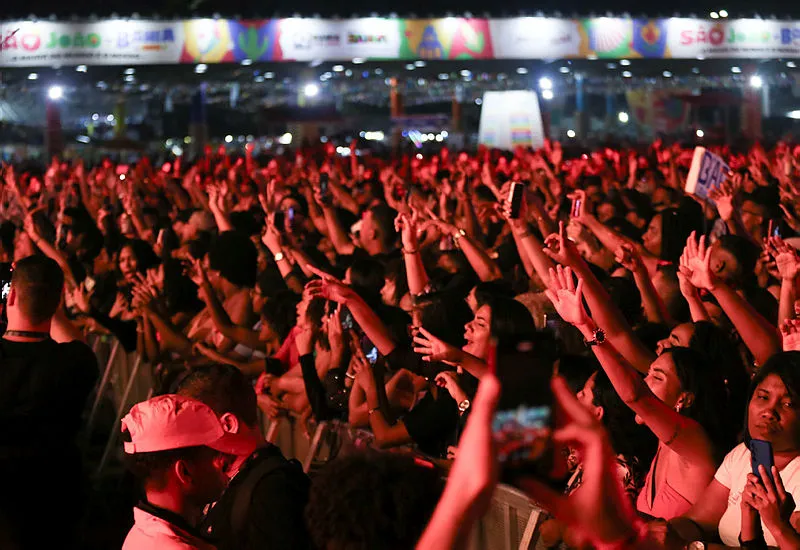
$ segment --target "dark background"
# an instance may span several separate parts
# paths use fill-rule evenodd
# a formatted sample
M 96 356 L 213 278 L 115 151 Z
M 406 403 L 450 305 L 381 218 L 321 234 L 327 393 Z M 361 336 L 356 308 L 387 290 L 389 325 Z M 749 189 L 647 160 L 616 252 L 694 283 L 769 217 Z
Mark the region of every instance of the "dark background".
M 73 15 L 86 16 L 93 13 L 101 17 L 116 13 L 122 17 L 135 12 L 144 18 L 157 14 L 163 17 L 174 16 L 207 16 L 216 12 L 224 16 L 262 17 L 287 16 L 297 13 L 306 16 L 317 14 L 324 16 L 336 15 L 347 17 L 357 14 L 366 16 L 373 12 L 383 16 L 393 12 L 401 16 L 412 14 L 422 17 L 442 16 L 449 12 L 458 16 L 469 10 L 477 18 L 489 13 L 493 16 L 515 16 L 523 13 L 531 15 L 540 10 L 550 15 L 559 10 L 564 16 L 612 13 L 616 15 L 627 12 L 634 16 L 644 15 L 650 17 L 694 14 L 707 18 L 710 11 L 726 9 L 731 17 L 776 16 L 780 18 L 800 15 L 800 2 L 793 0 L 762 0 L 758 2 L 715 0 L 673 0 L 669 2 L 642 2 L 638 0 L 603 0 L 599 2 L 588 0 L 543 0 L 536 2 L 521 0 L 508 0 L 498 3 L 485 0 L 409 0 L 393 4 L 372 0 L 350 0 L 346 2 L 318 0 L 279 0 L 256 2 L 249 0 L 79 0 L 74 2 L 59 0 L 35 0 L 31 2 L 16 0 L 2 0 L 0 4 L 0 19 L 26 17 L 31 14 L 44 17 L 54 14 L 61 18 L 67 18 Z

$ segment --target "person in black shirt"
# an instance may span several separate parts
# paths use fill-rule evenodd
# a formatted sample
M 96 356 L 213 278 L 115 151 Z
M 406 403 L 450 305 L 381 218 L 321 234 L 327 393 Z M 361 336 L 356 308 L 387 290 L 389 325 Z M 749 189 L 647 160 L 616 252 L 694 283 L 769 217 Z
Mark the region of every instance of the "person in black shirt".
M 311 547 L 303 516 L 309 493 L 309 481 L 297 461 L 287 461 L 277 447 L 265 442 L 257 426 L 258 418 L 255 392 L 242 373 L 234 367 L 224 364 L 196 368 L 182 381 L 176 393 L 199 400 L 213 409 L 229 431 L 236 434 L 244 441 L 250 441 L 252 452 L 239 455 L 229 470 L 231 481 L 225 492 L 208 512 L 201 526 L 203 534 L 213 541 L 219 550 L 262 550 L 279 549 L 304 550 Z
M 97 381 L 98 371 L 96 358 L 89 347 L 80 341 L 56 343 L 50 336 L 53 319 L 60 304 L 64 280 L 63 272 L 54 260 L 36 254 L 16 263 L 6 304 L 8 326 L 0 344 L 0 470 L 3 474 L 0 496 L 0 525 L 4 524 L 4 543 L 13 548 L 72 548 L 83 505 L 83 489 L 81 459 L 75 441 L 86 399 Z

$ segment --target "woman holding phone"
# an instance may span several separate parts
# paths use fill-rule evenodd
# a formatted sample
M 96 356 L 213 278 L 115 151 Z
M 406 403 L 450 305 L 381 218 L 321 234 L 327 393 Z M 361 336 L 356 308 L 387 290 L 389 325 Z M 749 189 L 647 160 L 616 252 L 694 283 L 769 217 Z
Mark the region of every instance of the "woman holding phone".
M 776 354 L 759 370 L 752 382 L 747 409 L 745 441 L 737 446 L 728 454 L 701 498 L 688 513 L 669 522 L 668 536 L 676 536 L 684 541 L 701 540 L 713 541 L 719 536 L 724 545 L 756 548 L 777 547 L 781 549 L 800 548 L 800 512 L 796 509 L 800 501 L 800 368 L 800 352 L 793 351 Z M 750 448 L 755 439 L 763 446 L 765 441 L 771 446 L 773 467 L 768 470 L 763 464 L 753 464 Z

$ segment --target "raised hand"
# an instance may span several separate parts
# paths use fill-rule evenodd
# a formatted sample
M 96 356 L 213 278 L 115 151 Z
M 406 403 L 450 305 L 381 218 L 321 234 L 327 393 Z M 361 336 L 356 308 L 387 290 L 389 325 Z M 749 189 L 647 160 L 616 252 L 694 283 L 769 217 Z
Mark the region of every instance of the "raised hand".
M 800 351 L 800 320 L 796 319 L 785 321 L 780 328 L 781 328 L 783 351 Z
M 716 282 L 716 278 L 710 267 L 711 247 L 706 245 L 706 240 L 705 236 L 701 236 L 699 240 L 696 240 L 696 232 L 692 232 L 688 238 L 686 246 L 680 260 L 679 271 L 687 278 L 691 285 L 697 288 L 711 291 L 715 288 Z
M 784 280 L 794 280 L 800 270 L 800 257 L 798 257 L 797 251 L 779 237 L 769 237 L 765 242 L 765 247 L 769 254 L 774 258 L 779 275 Z
M 267 217 L 264 231 L 262 235 L 262 241 L 264 244 L 270 251 L 274 255 L 281 251 L 282 247 L 282 237 L 275 225 L 274 220 L 274 215 Z
M 461 356 L 461 350 L 441 340 L 422 327 L 420 327 L 418 332 L 413 339 L 414 346 L 413 351 L 423 356 L 424 361 L 443 362 L 453 364 L 457 363 Z
M 549 235 L 545 240 L 545 244 L 544 253 L 557 263 L 569 266 L 579 264 L 583 259 L 574 244 L 567 238 L 565 225 L 563 221 L 559 221 L 559 233 Z
M 741 175 L 735 174 L 732 180 L 726 180 L 718 187 L 711 189 L 708 194 L 709 198 L 715 201 L 720 218 L 726 222 L 732 219 L 735 211 L 738 196 L 741 189 Z
M 318 279 L 310 281 L 306 286 L 305 290 L 313 298 L 319 297 L 342 304 L 346 303 L 348 299 L 352 296 L 353 292 L 348 286 L 334 278 L 328 279 Z
M 409 252 L 416 252 L 418 249 L 418 225 L 419 215 L 416 210 L 412 210 L 412 214 L 400 213 L 395 220 L 395 230 L 401 234 L 403 250 Z
M 587 325 L 589 318 L 583 304 L 583 278 L 578 278 L 577 286 L 574 281 L 572 271 L 569 267 L 564 268 L 560 265 L 555 269 L 550 268 L 550 277 L 545 294 L 552 303 L 563 320 L 577 326 Z
M 644 267 L 641 256 L 635 247 L 631 243 L 626 243 L 619 246 L 615 252 L 615 260 L 625 268 L 632 273 L 640 272 Z

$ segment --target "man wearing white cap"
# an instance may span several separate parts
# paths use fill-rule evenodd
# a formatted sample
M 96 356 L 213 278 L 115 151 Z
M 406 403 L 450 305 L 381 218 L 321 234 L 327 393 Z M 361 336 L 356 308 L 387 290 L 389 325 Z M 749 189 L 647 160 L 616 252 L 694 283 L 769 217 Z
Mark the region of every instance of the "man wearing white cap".
M 145 499 L 134 508 L 134 523 L 123 545 L 123 550 L 155 549 L 164 550 L 210 550 L 215 547 L 201 538 L 194 528 L 205 506 L 219 497 L 228 481 L 224 471 L 231 458 L 243 452 L 241 439 L 234 434 L 227 432 L 212 409 L 197 400 L 175 395 L 163 395 L 135 405 L 122 421 L 123 438 L 127 465 L 144 484 Z

